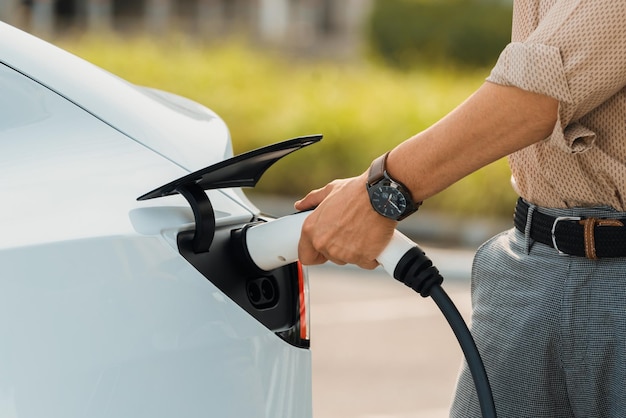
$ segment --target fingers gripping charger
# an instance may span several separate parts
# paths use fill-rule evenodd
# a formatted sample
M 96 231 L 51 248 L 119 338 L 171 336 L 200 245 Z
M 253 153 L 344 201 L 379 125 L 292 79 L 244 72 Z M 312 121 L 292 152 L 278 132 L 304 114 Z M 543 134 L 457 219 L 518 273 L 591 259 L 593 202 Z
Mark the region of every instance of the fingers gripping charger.
M 377 259 L 387 273 L 425 297 L 431 296 L 446 318 L 457 338 L 465 356 L 475 384 L 483 417 L 496 417 L 494 402 L 485 369 L 473 339 L 461 315 L 441 286 L 443 279 L 439 272 L 422 250 L 412 241 L 396 230 L 390 242 Z M 267 271 L 295 262 L 298 258 L 298 244 L 303 223 L 310 212 L 302 212 L 266 222 L 251 224 L 233 232 L 233 242 L 240 247 L 240 252 L 249 263 L 260 270 Z

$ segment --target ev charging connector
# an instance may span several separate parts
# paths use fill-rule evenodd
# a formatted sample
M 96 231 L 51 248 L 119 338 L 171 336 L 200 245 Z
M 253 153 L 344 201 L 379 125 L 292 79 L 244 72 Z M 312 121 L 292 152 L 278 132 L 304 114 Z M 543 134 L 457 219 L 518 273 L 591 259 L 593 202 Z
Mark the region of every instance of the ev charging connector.
M 387 246 L 376 259 L 388 274 L 425 297 L 430 296 L 436 303 L 451 327 L 463 351 L 474 381 L 483 417 L 496 418 L 494 401 L 486 372 L 480 355 L 469 330 L 459 311 L 441 286 L 443 278 L 437 269 L 419 246 L 400 232 L 396 230 Z M 234 248 L 239 248 L 240 256 L 254 268 L 264 271 L 269 271 L 297 261 L 298 257 L 297 249 L 303 222 L 311 212 L 302 212 L 269 221 L 251 224 L 232 232 Z

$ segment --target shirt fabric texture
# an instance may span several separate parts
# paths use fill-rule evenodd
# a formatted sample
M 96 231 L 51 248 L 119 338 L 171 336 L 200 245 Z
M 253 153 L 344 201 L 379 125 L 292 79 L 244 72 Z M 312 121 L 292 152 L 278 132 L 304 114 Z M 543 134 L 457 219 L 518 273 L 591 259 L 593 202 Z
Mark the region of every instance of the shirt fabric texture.
M 608 206 L 620 211 L 626 210 L 626 0 L 516 0 L 514 4 L 512 41 L 502 52 L 487 81 L 547 95 L 559 100 L 558 119 L 551 136 L 509 156 L 513 186 L 521 197 L 538 206 L 560 208 Z

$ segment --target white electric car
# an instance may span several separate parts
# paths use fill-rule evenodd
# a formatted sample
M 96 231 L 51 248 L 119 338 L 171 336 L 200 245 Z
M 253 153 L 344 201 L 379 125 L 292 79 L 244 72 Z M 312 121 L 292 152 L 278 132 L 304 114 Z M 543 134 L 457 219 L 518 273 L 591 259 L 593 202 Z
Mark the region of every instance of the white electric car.
M 0 416 L 25 418 L 168 417 L 311 418 L 311 368 L 307 316 L 307 281 L 299 265 L 291 264 L 269 272 L 254 270 L 242 259 L 231 235 L 244 225 L 262 220 L 257 208 L 247 200 L 239 187 L 253 185 L 274 160 L 320 139 L 316 136 L 297 138 L 233 158 L 229 133 L 223 121 L 211 111 L 192 101 L 157 90 L 138 87 L 22 31 L 0 22 Z

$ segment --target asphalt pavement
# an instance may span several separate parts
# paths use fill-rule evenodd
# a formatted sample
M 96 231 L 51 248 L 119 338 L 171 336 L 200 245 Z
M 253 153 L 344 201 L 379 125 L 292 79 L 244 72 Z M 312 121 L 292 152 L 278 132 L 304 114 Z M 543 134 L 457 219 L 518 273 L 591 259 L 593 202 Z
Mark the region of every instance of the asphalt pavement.
M 329 265 L 309 268 L 311 325 L 311 347 L 313 362 L 313 418 L 443 418 L 448 416 L 448 410 L 462 359 L 462 352 L 450 328 L 432 300 L 424 298 L 388 276 L 382 270 L 366 271 Z M 444 288 L 468 323 L 470 319 L 469 281 L 458 278 L 443 284 Z

